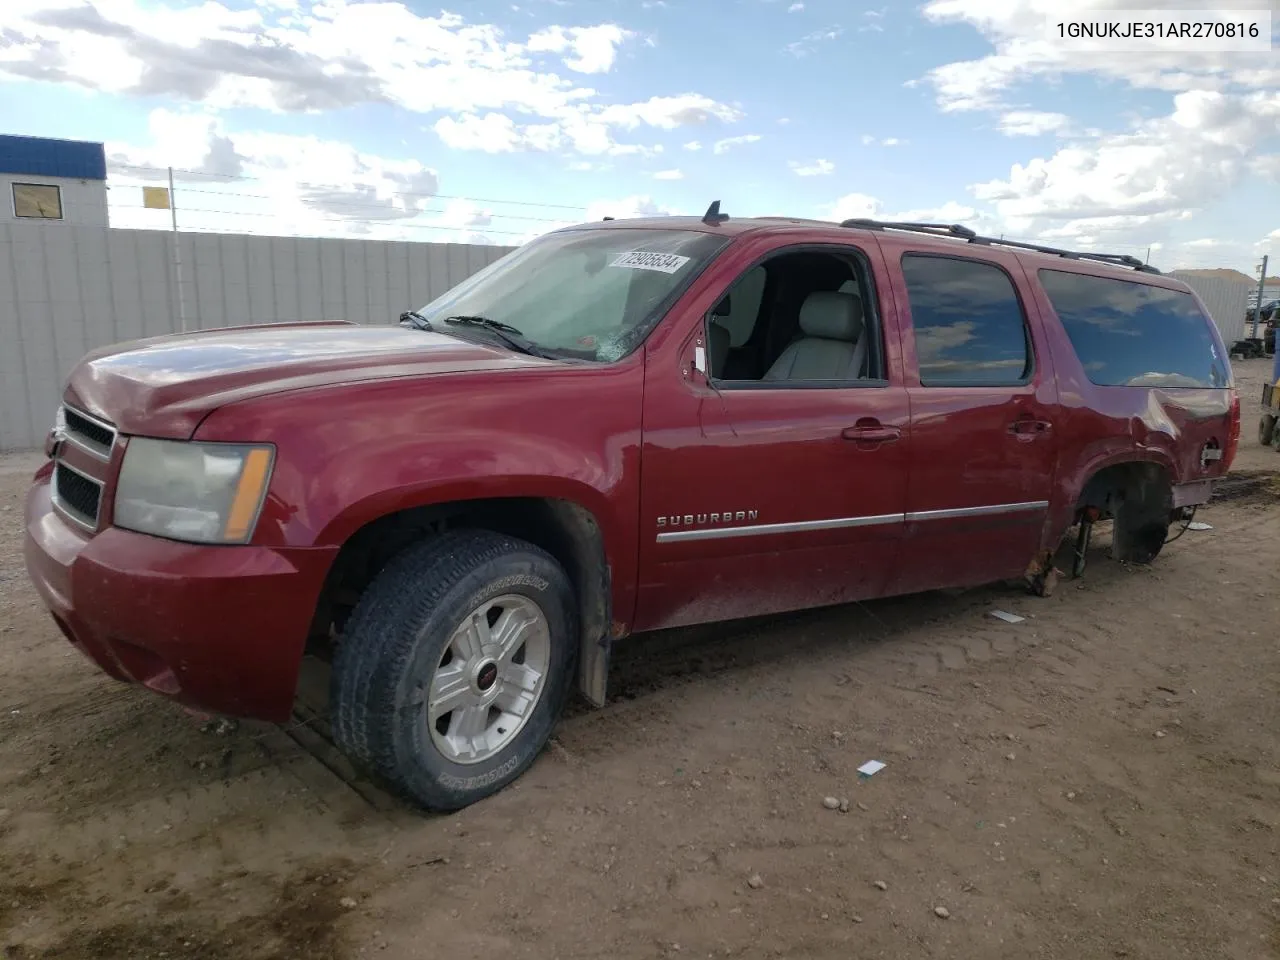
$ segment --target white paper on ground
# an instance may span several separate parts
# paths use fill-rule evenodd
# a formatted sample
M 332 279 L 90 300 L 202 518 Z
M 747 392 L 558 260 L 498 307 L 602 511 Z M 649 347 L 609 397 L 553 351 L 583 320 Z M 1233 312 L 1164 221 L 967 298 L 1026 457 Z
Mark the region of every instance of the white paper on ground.
M 877 760 L 872 760 L 865 763 L 857 769 L 857 772 L 865 776 L 871 776 L 885 768 L 886 764 Z
M 1011 624 L 1024 622 L 1025 618 L 1002 610 L 991 610 L 990 615 L 995 618 Z
M 1188 529 L 1192 531 L 1205 531 L 1213 529 L 1212 525 L 1201 521 L 1194 521 L 1188 525 Z

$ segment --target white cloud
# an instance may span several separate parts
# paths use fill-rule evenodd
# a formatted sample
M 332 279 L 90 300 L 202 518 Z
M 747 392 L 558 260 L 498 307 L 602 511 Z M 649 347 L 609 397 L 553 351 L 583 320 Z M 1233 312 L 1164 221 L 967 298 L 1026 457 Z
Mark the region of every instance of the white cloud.
M 820 158 L 808 164 L 795 161 L 791 161 L 789 166 L 796 175 L 804 177 L 829 175 L 835 171 L 835 165 L 831 161 Z
M 568 113 L 559 120 L 548 123 L 519 125 L 508 116 L 491 112 L 482 116 L 474 114 L 440 118 L 432 128 L 448 146 L 459 149 L 475 149 L 495 153 L 529 150 L 550 151 L 568 145 L 582 154 L 637 155 L 651 156 L 664 152 L 662 145 L 619 144 L 613 138 L 612 127 L 635 128 L 643 124 L 663 129 L 673 129 L 682 125 L 707 122 L 713 117 L 737 117 L 730 110 L 693 96 L 652 98 L 644 103 L 611 107 L 597 113 Z M 697 140 L 685 145 L 688 150 L 701 149 Z
M 1061 133 L 1066 130 L 1070 122 L 1068 117 L 1062 113 L 1023 110 L 1005 112 L 1000 118 L 999 127 L 1001 132 L 1007 136 L 1039 136 L 1050 133 Z
M 986 219 L 972 207 L 949 201 L 938 207 L 899 211 L 886 211 L 878 198 L 863 193 L 851 193 L 841 197 L 823 211 L 824 218 L 838 222 L 848 219 L 873 219 L 898 222 L 925 222 L 949 224 L 958 223 L 975 228 L 975 223 L 985 223 Z
M 742 119 L 743 114 L 741 110 L 698 94 L 687 93 L 675 96 L 655 96 L 644 102 L 609 106 L 599 110 L 596 116 L 604 123 L 632 130 L 643 123 L 660 129 L 671 130 L 679 127 L 705 125 L 713 121 L 731 123 Z
M 568 148 L 587 153 L 644 152 L 653 148 L 614 144 L 612 132 L 647 126 L 665 130 L 741 119 L 742 110 L 693 92 L 635 103 L 606 103 L 601 94 L 555 73 L 557 62 L 574 72 L 592 74 L 610 71 L 630 32 L 614 24 L 546 28 L 520 40 L 491 25 L 473 24 L 457 14 L 421 17 L 400 2 L 352 3 L 345 0 L 301 0 L 295 10 L 277 1 L 235 10 L 215 0 L 192 6 L 165 7 L 139 0 L 97 0 L 97 5 L 65 6 L 67 0 L 10 0 L 0 5 L 0 78 L 62 83 L 118 95 L 194 103 L 210 109 L 254 108 L 282 112 L 315 112 L 371 103 L 392 104 L 420 114 L 449 114 L 453 121 L 437 128 L 446 141 L 492 151 Z
M 834 26 L 809 33 L 799 40 L 787 44 L 784 48 L 785 52 L 789 53 L 798 58 L 803 58 L 814 52 L 819 45 L 839 38 L 844 32 L 842 27 Z
M 829 219 L 838 222 L 848 219 L 877 218 L 880 214 L 881 205 L 879 200 L 874 197 L 860 193 L 850 193 L 841 197 L 832 204 L 825 215 Z
M 1029 226 L 1057 228 L 1082 220 L 1069 230 L 1078 233 L 1100 223 L 1119 229 L 1139 226 L 1156 218 L 1181 218 L 1221 196 L 1249 172 L 1251 156 L 1262 141 L 1280 132 L 1280 92 L 1233 96 L 1206 90 L 1178 94 L 1171 115 L 1137 123 L 1131 133 L 1103 136 L 1090 143 L 1066 146 L 1049 157 L 1014 165 L 1006 179 L 977 184 L 970 188 L 977 199 L 992 202 L 1001 217 Z
M 571 70 L 582 73 L 606 73 L 614 66 L 618 46 L 635 34 L 613 24 L 605 24 L 597 26 L 565 28 L 558 26 L 548 27 L 530 36 L 527 49 L 534 52 L 572 53 L 562 61 Z
M 923 9 L 924 16 L 936 24 L 966 23 L 977 29 L 996 49 L 981 59 L 944 64 L 928 72 L 926 79 L 934 86 L 940 106 L 947 111 L 1001 108 L 1006 91 L 1018 82 L 1039 76 L 1055 77 L 1070 73 L 1089 73 L 1126 82 L 1136 87 L 1176 92 L 1192 90 L 1221 91 L 1236 88 L 1262 90 L 1280 88 L 1280 67 L 1272 53 L 1202 53 L 1186 50 L 1136 55 L 1069 52 L 1048 35 L 1048 25 L 1061 16 L 1061 0 L 928 0 Z M 1075 0 L 1071 8 L 1072 19 L 1088 19 L 1091 14 L 1111 13 L 1135 7 L 1132 0 Z M 1177 0 L 1159 5 L 1164 10 L 1205 8 L 1203 0 Z
M 434 124 L 433 128 L 442 141 L 453 149 L 478 150 L 490 153 L 510 152 L 530 146 L 531 138 L 506 115 L 493 112 L 482 115 L 464 114 L 457 117 L 444 116 Z M 553 147 L 559 140 L 558 129 L 554 127 L 546 131 L 545 148 Z
M 864 135 L 860 138 L 862 144 L 867 146 L 876 145 L 886 147 L 905 146 L 909 141 L 895 137 L 891 137 L 880 139 L 872 135 Z
M 587 207 L 586 221 L 602 220 L 606 216 L 621 219 L 678 215 L 678 211 L 657 202 L 647 195 L 636 195 L 614 200 L 602 200 L 593 202 Z
M 803 2 L 794 2 L 788 8 L 788 13 L 796 13 L 801 12 L 806 8 Z
M 1257 175 L 1280 183 L 1280 154 L 1268 154 L 1270 155 L 1255 156 L 1250 165 L 1253 172 Z
M 735 147 L 760 141 L 762 139 L 761 135 L 755 134 L 747 134 L 723 139 L 718 141 L 714 144 L 713 151 L 716 154 L 722 154 Z
M 886 218 L 900 222 L 923 222 L 964 225 L 973 228 L 973 223 L 984 219 L 974 208 L 954 201 L 948 201 L 939 207 L 915 209 L 888 214 Z
M 669 169 L 656 172 L 653 174 L 653 178 L 659 180 L 680 180 L 684 178 L 683 172 L 678 169 Z
M 158 226 L 157 215 L 168 225 L 168 213 L 146 210 L 130 200 L 130 186 L 165 180 L 168 164 L 176 167 L 176 204 L 181 228 L 188 230 L 219 230 L 252 233 L 292 232 L 304 235 L 361 235 L 384 238 L 432 239 L 427 229 L 454 240 L 475 227 L 491 227 L 498 218 L 488 206 L 453 198 L 440 210 L 437 172 L 414 159 L 396 159 L 362 152 L 345 143 L 315 137 L 226 129 L 221 121 L 207 114 L 156 109 L 150 116 L 147 144 L 108 142 L 106 146 L 113 184 L 111 218 L 114 226 Z M 519 222 L 497 224 L 494 231 L 499 235 L 524 228 Z
M 688 151 L 695 152 L 702 150 L 702 145 L 700 141 L 694 140 L 684 144 L 683 148 Z
M 469 227 L 484 227 L 491 226 L 493 222 L 493 210 L 478 206 L 474 201 L 463 199 L 454 199 L 447 202 L 443 211 L 435 220 L 439 225 L 446 226 Z

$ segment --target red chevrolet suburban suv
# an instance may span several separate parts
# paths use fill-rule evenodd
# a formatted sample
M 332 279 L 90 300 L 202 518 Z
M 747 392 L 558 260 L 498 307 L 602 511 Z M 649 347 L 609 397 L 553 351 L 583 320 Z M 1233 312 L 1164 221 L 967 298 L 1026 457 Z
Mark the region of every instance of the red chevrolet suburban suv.
M 606 221 L 555 231 L 519 248 L 393 326 L 311 323 L 221 329 L 121 344 L 89 354 L 73 372 L 25 508 L 28 573 L 65 636 L 109 674 L 208 712 L 282 722 L 290 716 L 304 652 L 330 659 L 333 739 L 349 755 L 424 809 L 459 809 L 519 777 L 545 744 L 573 686 L 603 706 L 611 645 L 635 632 L 1024 577 L 1041 593 L 1050 588 L 1055 550 L 1100 519 L 1114 521 L 1114 557 L 1146 563 L 1228 469 L 1238 443 L 1241 412 L 1223 342 L 1193 291 L 1134 259 L 990 240 L 956 225 L 726 217 L 715 203 L 704 217 Z

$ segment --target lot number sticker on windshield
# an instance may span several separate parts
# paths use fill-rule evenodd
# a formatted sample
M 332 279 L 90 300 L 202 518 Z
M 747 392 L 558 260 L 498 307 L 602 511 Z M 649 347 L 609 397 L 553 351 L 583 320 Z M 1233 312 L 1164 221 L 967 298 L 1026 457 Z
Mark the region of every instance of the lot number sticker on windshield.
M 650 270 L 670 274 L 674 274 L 690 261 L 690 257 L 655 252 L 633 251 L 619 254 L 610 266 L 634 269 Z

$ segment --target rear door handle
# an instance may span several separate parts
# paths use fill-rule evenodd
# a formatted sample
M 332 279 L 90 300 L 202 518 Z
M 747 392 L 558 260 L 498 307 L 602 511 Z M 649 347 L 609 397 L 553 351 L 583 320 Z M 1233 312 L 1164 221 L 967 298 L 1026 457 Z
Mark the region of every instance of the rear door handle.
M 859 425 L 846 428 L 842 431 L 842 438 L 862 442 L 889 442 L 899 439 L 901 432 L 900 428 L 893 426 L 885 426 L 878 423 L 873 424 Z

